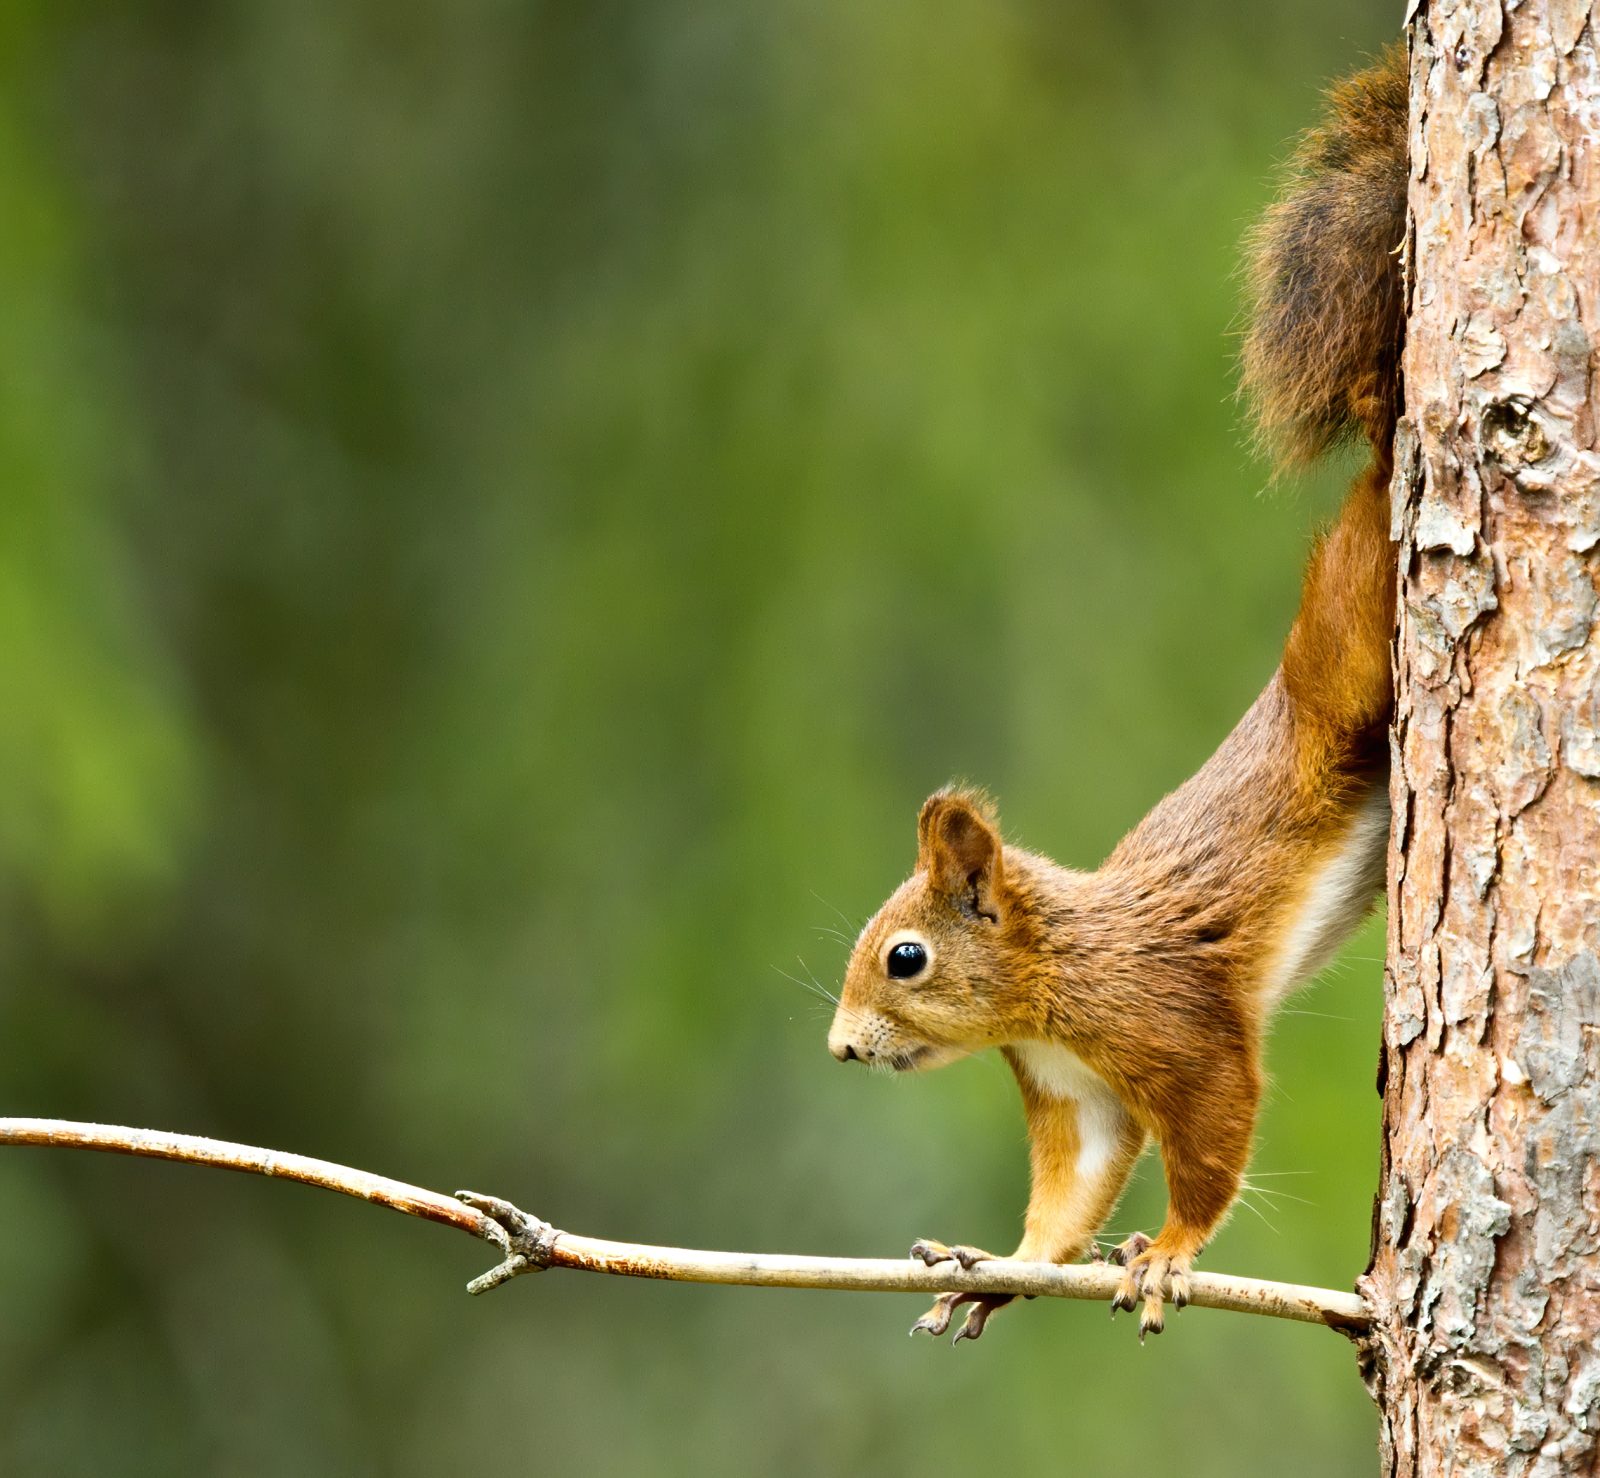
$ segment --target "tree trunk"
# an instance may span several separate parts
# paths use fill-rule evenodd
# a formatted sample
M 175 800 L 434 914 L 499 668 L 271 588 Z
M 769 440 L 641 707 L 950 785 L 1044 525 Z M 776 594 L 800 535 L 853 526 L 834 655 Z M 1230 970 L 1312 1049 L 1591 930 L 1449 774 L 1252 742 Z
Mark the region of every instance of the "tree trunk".
M 1434 0 L 1413 21 L 1408 344 L 1394 496 L 1401 562 L 1386 1019 L 1381 1067 L 1385 1137 L 1372 1266 L 1362 1284 L 1377 1313 L 1365 1367 L 1379 1400 L 1385 1473 L 1550 1475 L 1600 1472 L 1600 838 L 1600 642 L 1594 638 L 1600 511 L 1592 348 L 1600 327 L 1600 78 L 1586 0 Z

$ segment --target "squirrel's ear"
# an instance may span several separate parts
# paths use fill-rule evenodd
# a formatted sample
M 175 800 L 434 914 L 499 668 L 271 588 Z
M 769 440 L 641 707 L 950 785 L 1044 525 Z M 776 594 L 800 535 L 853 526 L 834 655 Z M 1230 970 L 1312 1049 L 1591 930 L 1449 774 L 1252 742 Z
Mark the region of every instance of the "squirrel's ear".
M 986 799 L 975 793 L 945 790 L 930 797 L 923 805 L 918 822 L 918 870 L 927 872 L 932 888 L 954 900 L 964 911 L 998 921 L 1003 881 L 1002 844 Z

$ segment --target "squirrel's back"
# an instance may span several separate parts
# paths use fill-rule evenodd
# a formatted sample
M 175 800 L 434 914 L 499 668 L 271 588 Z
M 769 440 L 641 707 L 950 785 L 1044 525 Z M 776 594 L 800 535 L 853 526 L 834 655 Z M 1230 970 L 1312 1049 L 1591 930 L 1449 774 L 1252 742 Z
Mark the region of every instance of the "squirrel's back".
M 1260 437 L 1280 463 L 1309 463 L 1350 432 L 1362 433 L 1382 455 L 1388 453 L 1397 412 L 1398 361 L 1403 327 L 1401 259 L 1406 213 L 1408 77 L 1404 48 L 1394 44 L 1377 63 L 1331 88 L 1325 120 L 1300 140 L 1280 199 L 1266 213 L 1247 240 L 1250 317 L 1242 354 L 1241 386 L 1250 401 Z

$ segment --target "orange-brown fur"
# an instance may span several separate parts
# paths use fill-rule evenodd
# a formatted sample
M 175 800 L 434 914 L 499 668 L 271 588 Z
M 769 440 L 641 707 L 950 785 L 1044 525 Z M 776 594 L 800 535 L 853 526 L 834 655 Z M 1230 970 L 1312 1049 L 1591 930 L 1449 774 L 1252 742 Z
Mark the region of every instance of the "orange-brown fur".
M 1329 92 L 1327 119 L 1304 136 L 1293 158 L 1284 191 L 1247 239 L 1251 316 L 1242 356 L 1242 388 L 1251 399 L 1261 440 L 1285 463 L 1309 463 L 1349 431 L 1386 444 L 1396 413 L 1402 306 L 1397 258 L 1402 244 L 1405 202 L 1408 75 L 1403 49 L 1396 43 L 1375 66 L 1341 81 Z
M 1160 1143 L 1170 1198 L 1159 1236 L 1124 1244 L 1128 1270 L 1118 1302 L 1144 1301 L 1141 1330 L 1160 1329 L 1164 1298 L 1184 1299 L 1188 1268 L 1240 1192 L 1261 1093 L 1263 1025 L 1276 996 L 1309 972 L 1369 904 L 1382 874 L 1394 578 L 1387 503 L 1400 319 L 1397 252 L 1404 224 L 1405 86 L 1399 52 L 1331 92 L 1331 119 L 1302 145 L 1295 180 L 1252 237 L 1254 308 L 1243 372 L 1263 433 L 1290 459 L 1312 455 L 1349 428 L 1366 434 L 1374 459 L 1353 485 L 1337 523 L 1314 547 L 1279 671 L 1209 761 L 1132 830 L 1097 871 L 1082 874 L 1002 843 L 992 808 L 980 794 L 954 789 L 931 796 L 919 816 L 917 868 L 866 927 L 853 954 L 829 1043 L 835 1053 L 901 1069 L 929 1067 L 993 1045 L 1006 1053 L 1022 1090 L 1032 1149 L 1032 1193 L 1018 1258 L 1064 1261 L 1082 1256 L 1112 1209 L 1145 1142 Z M 942 1333 L 958 1304 L 972 1303 L 959 1336 L 975 1337 L 1003 1298 L 946 1295 L 918 1326 Z M 891 977 L 888 954 L 899 941 L 924 950 L 916 979 Z M 977 1249 L 925 1241 L 913 1250 L 931 1262 L 988 1257 Z

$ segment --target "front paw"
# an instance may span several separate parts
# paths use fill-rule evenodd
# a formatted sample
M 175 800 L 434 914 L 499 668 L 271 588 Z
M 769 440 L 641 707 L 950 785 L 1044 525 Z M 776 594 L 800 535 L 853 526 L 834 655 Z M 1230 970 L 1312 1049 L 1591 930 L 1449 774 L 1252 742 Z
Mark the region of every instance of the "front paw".
M 1166 1251 L 1159 1238 L 1154 1244 L 1140 1237 L 1144 1245 L 1136 1250 L 1125 1244 L 1126 1256 L 1113 1258 L 1125 1264 L 1126 1271 L 1112 1302 L 1113 1315 L 1119 1309 L 1131 1310 L 1142 1300 L 1139 1328 L 1141 1344 L 1147 1334 L 1160 1334 L 1164 1328 L 1164 1305 L 1168 1297 L 1179 1311 L 1188 1304 L 1190 1296 L 1189 1275 L 1193 1257 Z
M 936 1338 L 946 1332 L 957 1309 L 966 1305 L 967 1312 L 953 1339 L 953 1343 L 980 1338 L 991 1314 L 1013 1300 L 1014 1295 L 954 1292 L 941 1295 L 930 1310 L 912 1326 L 911 1335 L 923 1330 Z M 913 1244 L 909 1256 L 931 1267 L 952 1261 L 967 1271 L 981 1262 L 994 1260 L 993 1255 L 983 1249 L 964 1244 L 947 1245 L 935 1239 L 923 1238 Z
M 964 1305 L 969 1306 L 964 1320 L 955 1333 L 952 1343 L 959 1343 L 964 1339 L 975 1340 L 981 1336 L 989 1319 L 995 1311 L 1013 1301 L 1015 1294 L 985 1294 L 966 1292 L 953 1292 L 941 1295 L 930 1310 L 915 1323 L 909 1332 L 913 1336 L 920 1330 L 938 1338 L 946 1332 L 956 1309 Z
M 924 1238 L 916 1241 L 911 1247 L 910 1256 L 931 1267 L 943 1262 L 954 1261 L 965 1270 L 969 1270 L 979 1262 L 993 1260 L 994 1255 L 982 1249 L 965 1244 L 947 1245 L 932 1238 Z
M 1116 1265 L 1127 1266 L 1136 1258 L 1145 1252 L 1152 1244 L 1152 1238 L 1141 1232 L 1135 1232 L 1124 1241 L 1111 1249 L 1107 1260 Z

